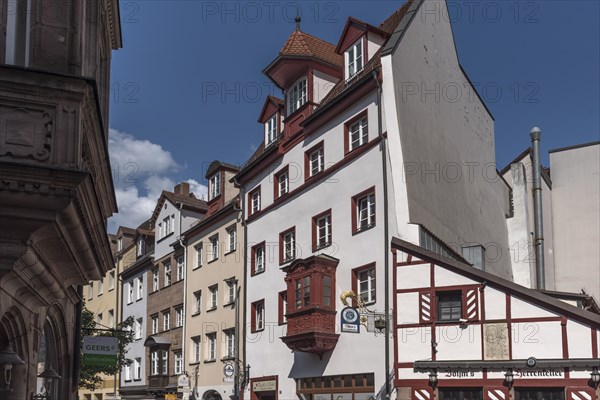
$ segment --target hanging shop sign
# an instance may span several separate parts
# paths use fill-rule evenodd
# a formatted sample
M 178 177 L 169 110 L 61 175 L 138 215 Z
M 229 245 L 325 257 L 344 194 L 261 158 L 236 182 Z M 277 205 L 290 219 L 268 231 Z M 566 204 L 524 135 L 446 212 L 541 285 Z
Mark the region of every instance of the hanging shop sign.
M 116 365 L 117 361 L 118 341 L 117 337 L 101 336 L 84 336 L 83 341 L 83 361 L 84 365 L 92 367 L 110 367 Z
M 277 390 L 277 384 L 276 380 L 266 380 L 268 381 L 263 381 L 253 382 L 252 385 L 252 389 L 254 392 L 265 391 L 273 391 Z
M 356 333 L 360 333 L 360 316 L 356 308 L 351 307 L 347 307 L 342 310 L 340 314 L 341 318 L 341 331 L 344 332 Z

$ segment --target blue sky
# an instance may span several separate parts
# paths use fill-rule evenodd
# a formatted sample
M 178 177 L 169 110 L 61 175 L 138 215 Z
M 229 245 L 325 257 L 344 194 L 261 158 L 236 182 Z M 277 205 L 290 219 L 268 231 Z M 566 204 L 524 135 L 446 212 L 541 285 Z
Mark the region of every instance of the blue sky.
M 240 165 L 248 158 L 262 139 L 262 128 L 257 121 L 264 99 L 269 94 L 281 96 L 281 92 L 261 72 L 275 57 L 294 27 L 294 18 L 299 7 L 302 15 L 302 30 L 333 43 L 337 42 L 348 16 L 352 16 L 376 25 L 402 5 L 403 1 L 255 1 L 121 0 L 123 48 L 113 53 L 111 84 L 111 152 L 121 215 L 111 220 L 111 232 L 119 224 L 133 225 L 141 222 L 162 188 L 169 189 L 177 181 L 190 180 L 193 189 L 201 195 L 205 193 L 203 176 L 207 166 L 214 158 Z M 529 130 L 536 125 L 543 129 L 542 151 L 600 139 L 600 2 L 596 0 L 487 1 L 475 0 L 462 2 L 449 1 L 450 15 L 438 15 L 452 21 L 460 61 L 494 115 L 497 164 L 501 168 L 529 145 Z

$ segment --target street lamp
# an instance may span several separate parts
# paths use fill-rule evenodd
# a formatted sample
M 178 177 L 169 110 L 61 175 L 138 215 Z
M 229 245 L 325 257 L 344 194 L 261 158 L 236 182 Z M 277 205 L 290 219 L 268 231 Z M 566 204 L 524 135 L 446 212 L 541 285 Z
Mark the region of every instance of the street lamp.
M 591 380 L 593 386 L 597 389 L 600 384 L 600 372 L 598 371 L 598 367 L 593 367 L 593 371 L 592 371 L 590 380 Z
M 9 345 L 4 350 L 0 351 L 0 365 L 3 365 L 4 371 L 4 390 L 12 391 L 10 386 L 12 377 L 12 367 L 16 365 L 22 365 L 26 363 L 20 358 L 16 352 L 13 352 Z
M 44 380 L 44 392 L 36 394 L 33 394 L 32 399 L 35 400 L 52 400 L 52 392 L 54 380 L 60 380 L 61 376 L 49 365 L 42 373 L 37 376 Z
M 429 375 L 429 385 L 434 389 L 437 387 L 438 381 L 437 371 L 436 370 L 432 370 Z
M 514 375 L 512 369 L 508 368 L 505 374 L 505 382 L 509 389 L 512 388 L 512 387 L 514 383 Z

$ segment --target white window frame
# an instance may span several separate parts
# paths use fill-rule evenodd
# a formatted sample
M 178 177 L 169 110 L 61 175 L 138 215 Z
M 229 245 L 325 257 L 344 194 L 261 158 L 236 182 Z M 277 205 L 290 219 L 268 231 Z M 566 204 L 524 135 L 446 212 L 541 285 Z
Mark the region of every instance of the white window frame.
M 211 333 L 207 334 L 207 353 L 208 357 L 207 361 L 212 361 L 216 360 L 217 352 L 217 345 L 216 340 L 217 342 L 217 337 L 216 332 Z
M 279 174 L 277 180 L 278 178 L 278 197 L 280 197 L 288 193 L 289 191 L 289 174 L 287 170 Z
M 136 253 L 137 257 L 139 257 L 143 255 L 143 246 L 144 242 L 142 238 L 139 238 L 137 242 Z
M 192 355 L 192 359 L 194 363 L 197 363 L 201 361 L 201 336 L 191 337 L 192 343 L 192 351 L 193 351 Z
M 235 330 L 233 329 L 229 329 L 224 331 L 225 337 L 225 353 L 227 358 L 231 358 L 235 357 Z
M 265 269 L 265 261 L 266 259 L 265 254 L 266 252 L 265 245 L 262 245 L 255 248 L 255 273 L 263 272 Z
M 256 303 L 255 310 L 255 317 L 256 331 L 259 331 L 264 329 L 265 325 L 264 316 L 265 318 L 265 311 L 264 302 L 258 302 L 260 303 Z
M 202 266 L 203 264 L 203 244 L 201 241 L 196 247 L 195 245 L 196 255 L 196 268 L 198 268 Z
M 185 276 L 185 267 L 184 256 L 182 255 L 178 257 L 177 258 L 177 277 L 178 281 L 183 280 Z
M 154 315 L 156 316 L 151 317 L 152 329 L 152 334 L 157 334 L 159 330 L 159 319 L 158 315 Z
M 217 308 L 218 306 L 218 285 L 213 285 L 209 287 L 210 296 L 209 297 L 209 310 L 213 310 Z
M 108 310 L 108 326 L 112 328 L 114 328 L 115 320 L 114 309 L 110 309 L 112 310 Z
M 235 302 L 236 292 L 237 288 L 237 284 L 235 281 L 229 280 L 230 281 L 226 281 L 227 285 L 227 291 L 225 301 L 226 304 L 231 304 Z
M 164 264 L 164 283 L 163 287 L 165 287 L 170 286 L 172 282 L 171 275 L 171 264 L 172 263 L 168 262 Z
M 373 226 L 375 222 L 375 198 L 374 193 L 370 193 L 358 199 L 357 200 L 357 230 L 359 231 L 367 229 Z M 365 225 L 362 221 L 366 221 Z
M 136 279 L 137 283 L 137 288 L 136 299 L 139 300 L 143 298 L 143 292 L 144 294 L 143 285 L 143 276 L 140 276 Z
M 332 241 L 332 228 L 331 213 L 321 217 L 317 219 L 316 224 L 316 239 L 317 247 L 324 247 L 330 245 Z M 323 221 L 324 223 L 323 228 L 321 225 Z M 321 234 L 323 229 L 323 235 Z
M 151 352 L 151 375 L 159 375 L 159 350 L 156 350 Z
M 164 350 L 162 350 L 161 360 L 162 364 L 162 374 L 164 375 L 168 375 L 168 351 Z
M 168 312 L 164 312 L 162 313 L 163 317 L 163 331 L 171 330 L 170 329 L 171 322 L 170 313 L 170 309 Z
M 287 262 L 296 259 L 295 242 L 295 231 L 291 231 L 284 234 L 283 240 L 283 244 L 284 248 L 283 250 L 284 262 Z
M 197 290 L 199 291 L 194 292 L 194 315 L 196 314 L 200 314 L 201 312 L 202 297 L 202 293 L 201 290 Z
M 184 319 L 183 306 L 181 306 L 175 308 L 176 314 L 176 320 L 175 327 L 182 327 L 184 323 Z
M 115 284 L 115 271 L 111 271 L 109 272 L 108 281 L 108 289 L 109 291 L 114 290 Z
M 218 172 L 209 179 L 209 201 L 217 197 L 221 194 L 221 181 L 220 172 Z
M 292 114 L 303 106 L 308 100 L 308 85 L 306 77 L 302 77 L 291 87 L 287 90 L 287 106 L 288 104 L 287 113 L 288 116 Z
M 265 148 L 276 141 L 278 133 L 278 114 L 276 113 L 266 121 L 265 126 Z
M 251 195 L 251 206 L 252 214 L 253 214 L 261 210 L 261 193 L 260 189 L 253 191 Z
M 318 174 L 324 170 L 324 149 L 322 145 L 319 148 L 313 151 L 309 155 L 309 171 L 310 177 L 314 176 Z
M 368 142 L 368 121 L 366 116 L 348 126 L 348 133 L 349 137 L 348 139 L 350 144 L 349 149 L 351 151 L 356 149 L 360 147 Z M 357 135 L 356 139 L 353 138 L 355 134 Z
M 127 381 L 131 381 L 132 379 L 132 371 L 131 364 L 127 363 L 124 368 L 124 380 Z
M 137 340 L 142 339 L 143 333 L 143 318 L 139 318 L 134 321 L 134 339 Z
M 175 362 L 174 371 L 175 375 L 179 375 L 182 374 L 183 370 L 183 359 L 182 352 L 175 352 L 174 354 Z
M 236 250 L 237 246 L 237 231 L 235 226 L 228 229 L 227 228 L 228 240 L 228 252 L 232 252 Z
M 91 281 L 89 282 L 88 291 L 88 300 L 94 299 L 93 298 L 93 285 L 94 287 L 93 281 Z
M 133 295 L 134 291 L 133 286 L 133 282 L 131 281 L 127 283 L 128 290 L 127 291 L 127 304 L 129 304 L 133 303 Z
M 364 59 L 364 54 L 363 39 L 362 37 L 351 46 L 348 49 L 345 53 L 345 78 L 350 79 L 359 73 L 363 69 L 365 64 Z
M 209 239 L 211 246 L 211 261 L 217 260 L 219 257 L 219 238 L 218 234 L 213 236 Z
M 141 378 L 141 358 L 135 358 L 134 361 L 134 380 L 140 380 Z
M 100 296 L 103 294 L 103 279 L 105 278 L 100 278 L 102 279 L 98 280 L 98 288 L 97 295 Z
M 160 286 L 159 285 L 159 270 L 157 267 L 156 269 L 152 271 L 153 277 L 153 290 L 154 292 L 159 290 Z
M 375 267 L 373 266 L 356 272 L 357 286 L 358 291 L 357 295 L 363 298 L 363 302 L 366 304 L 371 304 L 375 303 L 376 295 L 376 284 Z M 361 291 L 361 283 L 367 282 L 367 288 L 366 292 Z M 366 274 L 366 280 L 362 280 L 361 275 Z M 369 275 L 369 272 L 372 272 L 372 276 Z M 366 297 L 362 294 L 367 293 Z

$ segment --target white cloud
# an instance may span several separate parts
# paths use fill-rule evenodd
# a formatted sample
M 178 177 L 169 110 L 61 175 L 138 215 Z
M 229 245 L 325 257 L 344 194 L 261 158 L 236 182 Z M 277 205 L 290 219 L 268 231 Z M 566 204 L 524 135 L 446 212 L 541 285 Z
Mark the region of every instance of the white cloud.
M 160 146 L 147 140 L 138 140 L 133 135 L 110 128 L 109 135 L 109 149 L 116 195 L 119 212 L 109 219 L 109 232 L 115 232 L 119 226 L 136 227 L 151 216 L 159 196 L 163 190 L 172 191 L 176 182 L 170 177 L 182 168 L 174 160 L 171 153 Z M 188 179 L 191 191 L 199 198 L 206 198 L 208 188 L 194 179 Z

